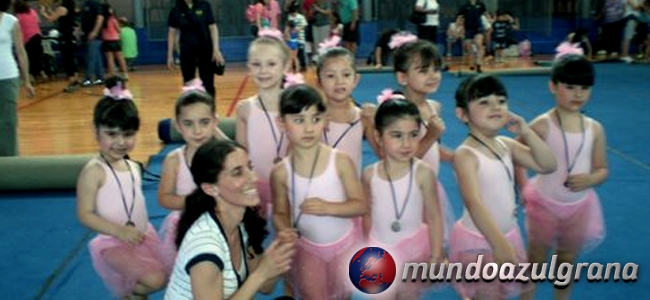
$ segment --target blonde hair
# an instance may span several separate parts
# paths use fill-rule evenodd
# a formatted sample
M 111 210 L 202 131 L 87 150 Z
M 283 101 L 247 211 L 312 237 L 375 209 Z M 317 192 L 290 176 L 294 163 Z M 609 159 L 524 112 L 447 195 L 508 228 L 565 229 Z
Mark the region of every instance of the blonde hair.
M 290 50 L 284 41 L 280 40 L 276 38 L 263 36 L 264 37 L 259 37 L 252 41 L 248 49 L 248 56 L 249 58 L 254 48 L 261 45 L 272 46 L 277 47 L 281 52 L 283 56 L 283 62 L 288 62 L 290 55 Z

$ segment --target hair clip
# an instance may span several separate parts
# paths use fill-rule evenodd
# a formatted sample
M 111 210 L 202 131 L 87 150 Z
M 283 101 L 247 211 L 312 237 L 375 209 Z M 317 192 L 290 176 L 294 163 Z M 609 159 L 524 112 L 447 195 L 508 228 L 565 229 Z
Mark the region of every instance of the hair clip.
M 414 42 L 418 40 L 417 36 L 407 31 L 402 31 L 391 36 L 391 39 L 388 45 L 390 49 L 395 49 L 400 47 L 406 44 Z
M 555 60 L 559 59 L 561 57 L 569 54 L 584 55 L 584 50 L 579 46 L 579 42 L 574 44 L 569 42 L 563 42 L 555 49 L 556 51 Z
M 318 44 L 318 51 L 319 55 L 323 55 L 327 50 L 333 48 L 338 47 L 341 41 L 341 37 L 337 35 L 333 35 L 322 42 Z
M 400 94 L 396 94 L 392 89 L 388 88 L 383 90 L 382 90 L 381 94 L 377 97 L 377 104 L 381 104 L 386 101 L 394 99 L 406 99 L 404 95 Z
M 114 86 L 110 88 L 105 88 L 103 92 L 104 96 L 110 97 L 114 99 L 115 100 L 132 100 L 133 96 L 129 90 L 124 88 L 123 83 L 121 82 L 116 82 L 118 83 Z
M 191 80 L 187 82 L 186 82 L 185 86 L 182 87 L 182 94 L 185 94 L 193 92 L 201 92 L 205 93 L 206 91 L 203 85 L 201 80 L 199 78 L 195 78 Z
M 287 88 L 294 85 L 301 84 L 305 83 L 303 75 L 300 73 L 285 73 L 284 80 L 283 88 Z
M 258 32 L 258 37 L 268 37 L 275 38 L 279 40 L 283 40 L 283 33 L 277 29 L 265 27 L 265 28 L 260 29 Z

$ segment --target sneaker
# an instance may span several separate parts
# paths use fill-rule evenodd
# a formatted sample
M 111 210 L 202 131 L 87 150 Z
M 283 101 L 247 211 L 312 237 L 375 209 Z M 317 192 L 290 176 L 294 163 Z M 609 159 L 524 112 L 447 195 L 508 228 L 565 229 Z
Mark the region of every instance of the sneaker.
M 620 60 L 624 62 L 629 64 L 629 63 L 633 62 L 633 59 L 629 56 L 624 56 L 626 57 L 621 57 Z
M 93 86 L 93 82 L 90 80 L 84 80 L 81 84 L 82 87 L 89 87 Z
M 104 83 L 104 79 L 98 79 L 94 81 L 91 83 L 94 85 L 103 85 Z

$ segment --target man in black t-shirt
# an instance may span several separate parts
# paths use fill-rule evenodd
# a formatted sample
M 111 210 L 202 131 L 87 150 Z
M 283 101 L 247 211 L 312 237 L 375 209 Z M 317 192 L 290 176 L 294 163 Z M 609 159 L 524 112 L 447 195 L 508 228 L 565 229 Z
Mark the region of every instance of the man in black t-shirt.
M 487 11 L 485 4 L 480 0 L 468 0 L 460 9 L 458 14 L 463 15 L 465 21 L 464 25 L 465 29 L 465 41 L 464 43 L 465 53 L 469 53 L 471 58 L 471 65 L 473 69 L 475 67 L 477 72 L 481 73 L 481 66 L 484 54 L 485 54 L 484 35 L 484 29 L 482 21 L 482 17 Z
M 97 0 L 87 0 L 83 3 L 81 15 L 81 29 L 83 33 L 82 39 L 86 48 L 85 67 L 85 78 L 82 85 L 86 87 L 94 85 L 99 85 L 103 84 L 104 78 L 104 69 L 101 49 L 102 41 L 100 36 L 104 21 L 102 5 Z
M 179 44 L 180 56 L 180 63 L 184 84 L 196 77 L 196 69 L 198 68 L 200 78 L 207 92 L 215 97 L 214 78 L 214 70 L 215 64 L 220 65 L 224 65 L 225 61 L 220 51 L 219 44 L 219 35 L 212 9 L 209 3 L 203 0 L 177 0 L 176 5 L 170 12 L 168 19 L 169 32 L 168 37 L 168 41 L 167 62 L 168 68 L 173 69 L 174 65 L 172 53 L 175 45 L 178 33 L 180 36 Z

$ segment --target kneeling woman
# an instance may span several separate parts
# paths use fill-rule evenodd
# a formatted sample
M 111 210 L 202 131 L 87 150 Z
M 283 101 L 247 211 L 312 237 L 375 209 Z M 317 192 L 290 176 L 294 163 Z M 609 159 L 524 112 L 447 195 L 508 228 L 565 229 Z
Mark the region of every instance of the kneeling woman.
M 176 243 L 179 249 L 170 282 L 164 299 L 252 299 L 257 292 L 267 292 L 271 290 L 276 278 L 290 269 L 296 235 L 293 231 L 278 232 L 278 238 L 264 251 L 261 246 L 266 235 L 265 222 L 254 210 L 260 202 L 256 189 L 257 179 L 245 149 L 231 141 L 210 141 L 201 146 L 197 151 L 191 163 L 191 172 L 198 188 L 186 199 L 186 206 L 179 222 Z

